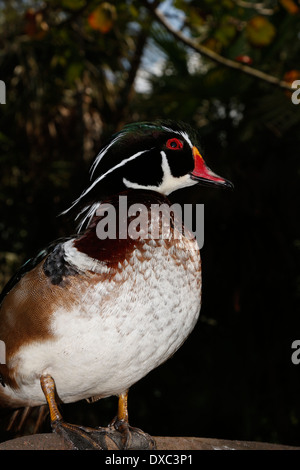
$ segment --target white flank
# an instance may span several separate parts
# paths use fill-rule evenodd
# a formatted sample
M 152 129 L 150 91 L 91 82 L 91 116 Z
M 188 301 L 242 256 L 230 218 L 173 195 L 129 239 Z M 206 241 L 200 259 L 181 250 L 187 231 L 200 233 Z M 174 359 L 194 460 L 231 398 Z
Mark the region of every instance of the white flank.
M 80 271 L 84 272 L 89 270 L 90 271 L 98 273 L 104 273 L 108 272 L 107 266 L 103 263 L 79 251 L 73 246 L 74 240 L 69 240 L 64 243 L 65 259 L 68 263 L 76 267 Z

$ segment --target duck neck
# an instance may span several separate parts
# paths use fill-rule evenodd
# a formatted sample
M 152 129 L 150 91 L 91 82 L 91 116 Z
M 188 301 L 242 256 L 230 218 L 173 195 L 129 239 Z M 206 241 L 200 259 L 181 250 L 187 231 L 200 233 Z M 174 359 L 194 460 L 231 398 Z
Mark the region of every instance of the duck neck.
M 174 207 L 166 196 L 153 191 L 135 190 L 130 190 L 118 194 L 108 198 L 100 204 L 92 221 L 86 231 L 75 240 L 74 245 L 78 250 L 95 259 L 106 263 L 121 262 L 136 248 L 141 248 L 147 242 L 163 239 L 170 243 L 173 237 L 174 239 L 176 214 L 174 212 Z M 180 229 L 180 221 L 177 228 Z

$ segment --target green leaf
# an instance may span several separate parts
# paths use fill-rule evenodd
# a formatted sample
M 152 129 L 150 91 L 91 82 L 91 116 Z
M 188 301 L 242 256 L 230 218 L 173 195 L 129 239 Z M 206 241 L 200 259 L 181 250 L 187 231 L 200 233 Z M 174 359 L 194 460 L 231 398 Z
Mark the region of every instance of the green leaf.
M 248 41 L 254 46 L 259 47 L 263 47 L 267 46 L 271 44 L 276 34 L 276 29 L 272 23 L 268 20 L 262 16 L 254 16 L 248 23 L 246 27 L 246 32 Z
M 227 16 L 225 16 L 222 20 L 220 26 L 216 32 L 215 33 L 214 37 L 221 42 L 221 44 L 225 47 L 227 47 L 231 42 L 234 38 L 236 34 L 236 30 L 235 26 L 231 23 L 231 18 Z
M 71 63 L 68 68 L 67 71 L 66 77 L 69 83 L 71 83 L 82 75 L 80 74 L 82 73 L 84 68 L 82 63 L 78 63 L 74 62 L 75 63 Z

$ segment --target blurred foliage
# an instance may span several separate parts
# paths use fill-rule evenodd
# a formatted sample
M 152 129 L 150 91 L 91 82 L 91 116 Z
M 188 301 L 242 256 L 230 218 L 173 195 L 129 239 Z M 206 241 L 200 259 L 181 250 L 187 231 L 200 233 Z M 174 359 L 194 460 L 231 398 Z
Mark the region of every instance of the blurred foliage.
M 154 21 L 146 3 L 133 0 L 109 2 L 79 0 L 49 1 L 1 1 L 0 5 L 0 79 L 6 83 L 6 105 L 0 105 L 1 218 L 0 223 L 0 281 L 3 285 L 21 262 L 55 238 L 72 233 L 74 227 L 71 221 L 56 216 L 72 202 L 84 188 L 90 163 L 107 137 L 126 122 L 164 118 L 188 121 L 200 130 L 205 160 L 216 171 L 234 181 L 235 189 L 231 194 L 204 188 L 195 193 L 188 189 L 173 197 L 205 203 L 205 242 L 202 250 L 203 268 L 203 304 L 199 323 L 190 338 L 174 357 L 133 387 L 129 397 L 131 423 L 155 435 L 192 435 L 230 439 L 260 440 L 299 445 L 300 421 L 299 396 L 299 368 L 291 363 L 291 343 L 300 336 L 299 201 L 300 106 L 292 105 L 290 93 L 205 59 L 174 39 L 161 25 Z M 300 76 L 300 11 L 298 2 L 290 0 L 266 0 L 262 2 L 235 0 L 168 0 L 160 5 L 167 18 L 183 33 L 225 57 L 248 64 L 271 75 L 292 81 Z M 93 425 L 106 424 L 114 412 L 111 400 L 107 399 L 91 405 L 67 405 L 64 413 L 71 420 Z

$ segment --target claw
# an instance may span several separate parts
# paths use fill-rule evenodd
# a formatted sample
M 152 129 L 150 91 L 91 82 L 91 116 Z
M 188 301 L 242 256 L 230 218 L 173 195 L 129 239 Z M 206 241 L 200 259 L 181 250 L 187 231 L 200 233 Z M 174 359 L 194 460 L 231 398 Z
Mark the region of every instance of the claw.
M 131 427 L 128 423 L 123 420 L 116 419 L 114 423 L 114 428 L 120 433 L 121 437 L 121 446 L 119 446 L 119 450 L 156 450 L 156 442 L 151 436 L 140 429 L 135 427 Z

